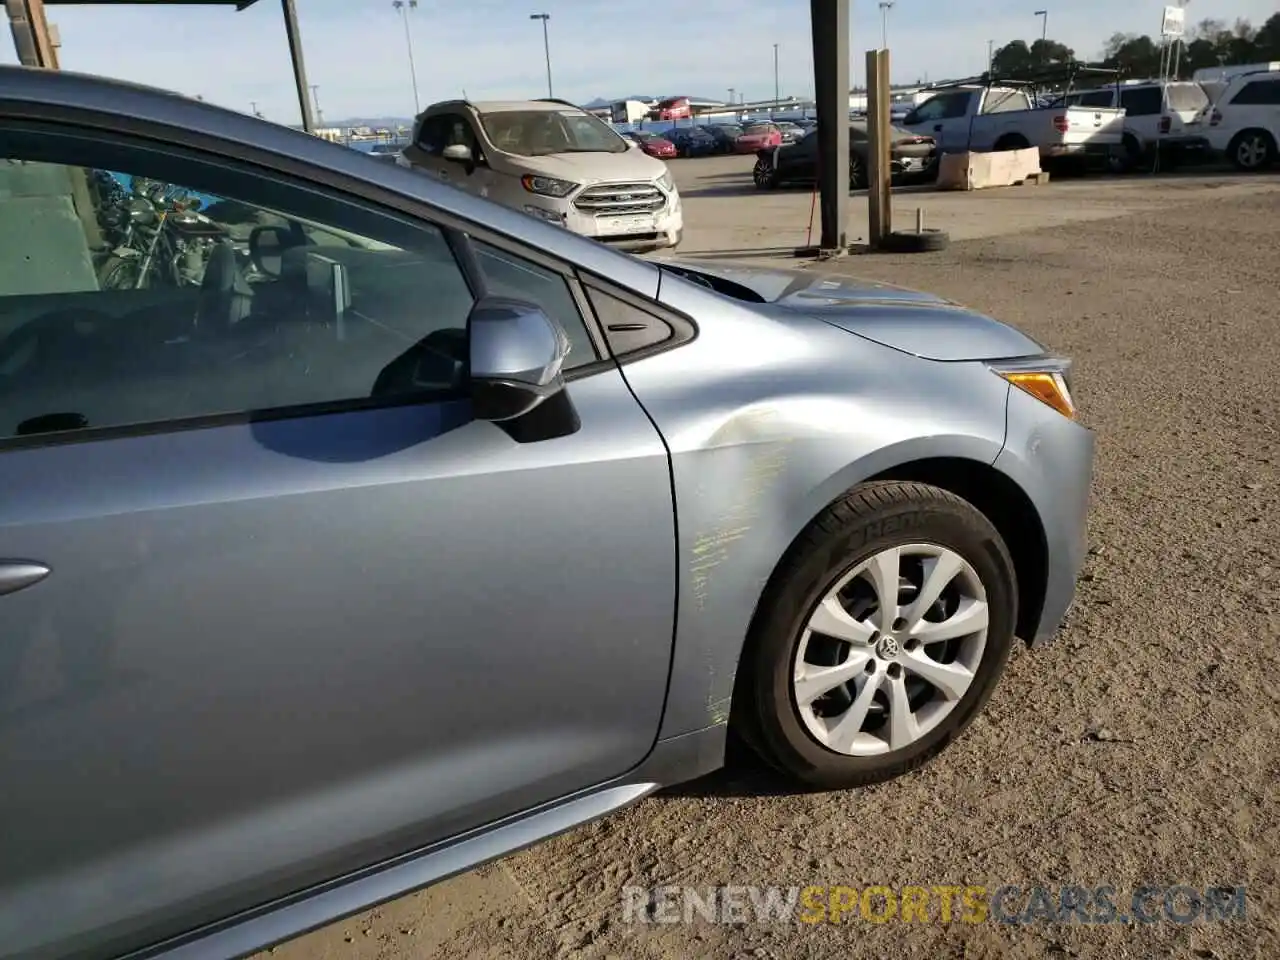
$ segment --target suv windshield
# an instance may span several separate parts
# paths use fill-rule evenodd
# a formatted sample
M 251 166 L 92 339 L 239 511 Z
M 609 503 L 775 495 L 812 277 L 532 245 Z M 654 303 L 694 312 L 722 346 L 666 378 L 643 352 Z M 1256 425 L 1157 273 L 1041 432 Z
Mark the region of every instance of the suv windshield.
M 516 155 L 539 156 L 566 153 L 590 152 L 625 153 L 628 149 L 625 141 L 604 123 L 591 115 L 574 111 L 538 110 L 517 110 L 481 114 L 480 119 L 488 139 L 500 150 Z

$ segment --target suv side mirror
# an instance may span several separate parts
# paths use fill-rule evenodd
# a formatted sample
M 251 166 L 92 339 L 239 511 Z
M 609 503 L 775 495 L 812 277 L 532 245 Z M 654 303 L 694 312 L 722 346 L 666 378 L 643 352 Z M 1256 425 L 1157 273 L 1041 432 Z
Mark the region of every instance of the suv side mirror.
M 471 149 L 464 144 L 452 144 L 444 147 L 441 156 L 445 159 L 451 161 L 467 163 L 471 162 L 473 158 Z
M 469 376 L 473 413 L 476 418 L 501 424 L 516 441 L 527 442 L 575 433 L 581 423 L 565 389 L 562 368 L 571 346 L 565 332 L 535 304 L 502 297 L 484 297 L 476 303 L 469 314 Z

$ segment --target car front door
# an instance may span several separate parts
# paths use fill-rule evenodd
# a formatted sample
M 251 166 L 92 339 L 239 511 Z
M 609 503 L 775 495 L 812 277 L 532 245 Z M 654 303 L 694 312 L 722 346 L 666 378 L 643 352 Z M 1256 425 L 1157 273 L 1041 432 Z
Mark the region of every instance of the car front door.
M 124 953 L 618 776 L 648 754 L 657 734 L 669 667 L 676 583 L 673 503 L 665 447 L 582 314 L 572 271 L 500 236 L 465 236 L 430 221 L 430 210 L 392 211 L 298 175 L 272 172 L 269 155 L 241 167 L 234 148 L 199 154 L 155 145 L 177 134 L 154 130 L 146 141 L 3 120 L 3 164 L 45 174 L 46 196 L 0 198 L 0 223 L 33 225 L 0 243 L 1 278 L 28 277 L 19 293 L 0 292 L 0 793 L 0 957 Z M 94 279 L 95 250 L 79 228 L 102 211 L 80 209 L 66 177 L 84 165 L 173 182 L 225 199 L 211 208 L 216 238 L 163 256 L 203 257 L 203 281 L 157 304 L 150 290 L 102 292 Z M 568 394 L 581 419 L 577 432 L 542 440 L 472 418 L 465 373 L 468 312 L 478 287 L 539 304 L 570 338 Z
M 970 104 L 975 92 L 961 90 L 935 95 L 915 110 L 901 126 L 915 134 L 934 137 L 939 153 L 969 150 L 970 122 Z

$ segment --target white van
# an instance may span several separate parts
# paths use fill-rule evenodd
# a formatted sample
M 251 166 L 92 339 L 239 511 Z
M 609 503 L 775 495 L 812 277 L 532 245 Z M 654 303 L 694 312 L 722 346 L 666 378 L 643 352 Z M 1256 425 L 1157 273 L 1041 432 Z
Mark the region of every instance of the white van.
M 1214 152 L 1224 155 L 1240 170 L 1251 172 L 1265 170 L 1280 161 L 1280 70 L 1262 70 L 1257 72 L 1236 75 L 1195 126 L 1205 131 Z
M 1186 162 L 1206 159 L 1209 151 L 1209 139 L 1189 126 L 1209 105 L 1210 97 L 1198 83 L 1185 81 L 1126 81 L 1120 84 L 1071 93 L 1061 101 L 1074 106 L 1124 109 L 1125 113 L 1123 144 L 1116 156 L 1117 165 L 1124 169 L 1150 169 L 1159 161 Z
M 567 102 L 550 100 L 497 102 L 455 101 L 433 104 L 416 118 L 412 141 L 396 161 L 460 188 L 578 233 L 627 250 L 649 250 L 675 247 L 681 240 L 683 225 L 680 197 L 666 164 L 636 149 L 600 119 Z

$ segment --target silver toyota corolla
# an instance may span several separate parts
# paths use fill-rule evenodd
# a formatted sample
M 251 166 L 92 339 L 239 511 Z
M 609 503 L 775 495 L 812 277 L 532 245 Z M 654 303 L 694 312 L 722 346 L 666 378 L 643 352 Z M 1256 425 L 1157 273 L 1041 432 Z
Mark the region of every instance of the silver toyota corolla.
M 0 68 L 0 823 L 0 955 L 7 957 L 239 956 L 626 806 L 656 789 L 718 768 L 731 730 L 783 773 L 813 788 L 856 787 L 908 772 L 940 753 L 984 707 L 1015 643 L 1050 639 L 1069 608 L 1082 555 L 1094 438 L 1077 420 L 1067 361 L 1012 328 L 934 296 L 834 276 L 705 262 L 643 261 L 329 142 L 171 94 L 85 77 Z

